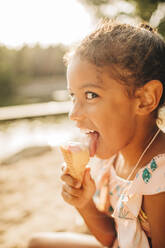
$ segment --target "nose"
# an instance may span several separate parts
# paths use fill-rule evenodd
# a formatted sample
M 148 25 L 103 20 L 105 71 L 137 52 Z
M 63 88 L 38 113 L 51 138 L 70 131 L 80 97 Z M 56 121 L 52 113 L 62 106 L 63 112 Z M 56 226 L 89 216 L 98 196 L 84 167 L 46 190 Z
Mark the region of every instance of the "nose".
M 73 103 L 73 105 L 71 111 L 69 113 L 69 118 L 74 121 L 78 121 L 82 120 L 84 115 L 83 111 L 83 107 L 82 104 L 77 102 L 78 103 Z

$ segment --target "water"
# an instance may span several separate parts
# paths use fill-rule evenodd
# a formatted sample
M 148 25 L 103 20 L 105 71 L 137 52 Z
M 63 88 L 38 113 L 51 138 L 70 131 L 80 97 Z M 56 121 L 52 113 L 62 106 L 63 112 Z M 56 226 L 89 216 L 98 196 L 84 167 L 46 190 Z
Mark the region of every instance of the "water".
M 55 115 L 57 116 L 52 116 L 36 118 L 9 121 L 1 122 L 0 125 L 0 158 L 4 158 L 9 156 L 17 152 L 26 147 L 33 146 L 39 146 L 43 145 L 58 146 L 68 140 L 75 139 L 76 136 L 79 136 L 79 130 L 75 128 L 74 123 L 70 121 L 66 115 Z

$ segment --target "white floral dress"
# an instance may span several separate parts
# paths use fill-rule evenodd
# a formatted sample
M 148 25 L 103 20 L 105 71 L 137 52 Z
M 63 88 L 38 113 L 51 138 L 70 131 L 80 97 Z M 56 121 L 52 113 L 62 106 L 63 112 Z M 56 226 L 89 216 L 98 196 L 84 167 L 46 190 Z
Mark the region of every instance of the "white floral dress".
M 113 217 L 115 221 L 117 233 L 117 237 L 114 243 L 113 248 L 151 248 L 150 239 L 150 227 L 148 222 L 147 217 L 141 208 L 142 204 L 143 195 L 150 195 L 159 193 L 165 191 L 165 153 L 154 157 L 146 166 L 140 169 L 133 181 L 129 181 L 119 177 L 116 173 L 111 161 L 107 162 L 105 167 L 103 167 L 104 171 L 101 175 L 99 181 L 97 182 L 98 188 L 95 195 L 94 199 L 95 203 L 99 210 L 106 212 L 108 215 Z

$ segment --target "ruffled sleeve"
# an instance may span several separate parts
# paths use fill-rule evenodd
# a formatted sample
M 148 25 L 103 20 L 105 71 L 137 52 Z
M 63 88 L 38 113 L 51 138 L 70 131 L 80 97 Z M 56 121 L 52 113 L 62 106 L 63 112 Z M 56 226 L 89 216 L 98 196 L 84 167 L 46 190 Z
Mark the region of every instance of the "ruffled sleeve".
M 128 219 L 136 219 L 139 214 L 139 212 L 141 208 L 142 200 L 142 196 L 145 195 L 150 195 L 157 194 L 163 192 L 165 192 L 165 154 L 161 155 L 159 155 L 153 158 L 146 166 L 139 170 L 134 180 L 130 182 L 128 186 L 123 192 L 118 202 L 115 210 L 113 214 L 114 217 Z

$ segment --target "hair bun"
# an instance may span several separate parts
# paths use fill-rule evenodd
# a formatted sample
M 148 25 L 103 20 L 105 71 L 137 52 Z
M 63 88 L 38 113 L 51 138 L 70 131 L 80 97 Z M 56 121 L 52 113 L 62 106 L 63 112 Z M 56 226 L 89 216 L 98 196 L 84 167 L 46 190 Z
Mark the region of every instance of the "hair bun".
M 152 28 L 149 24 L 143 23 L 142 24 L 141 22 L 140 27 L 145 29 L 149 31 L 154 33 L 156 30 L 157 29 Z

